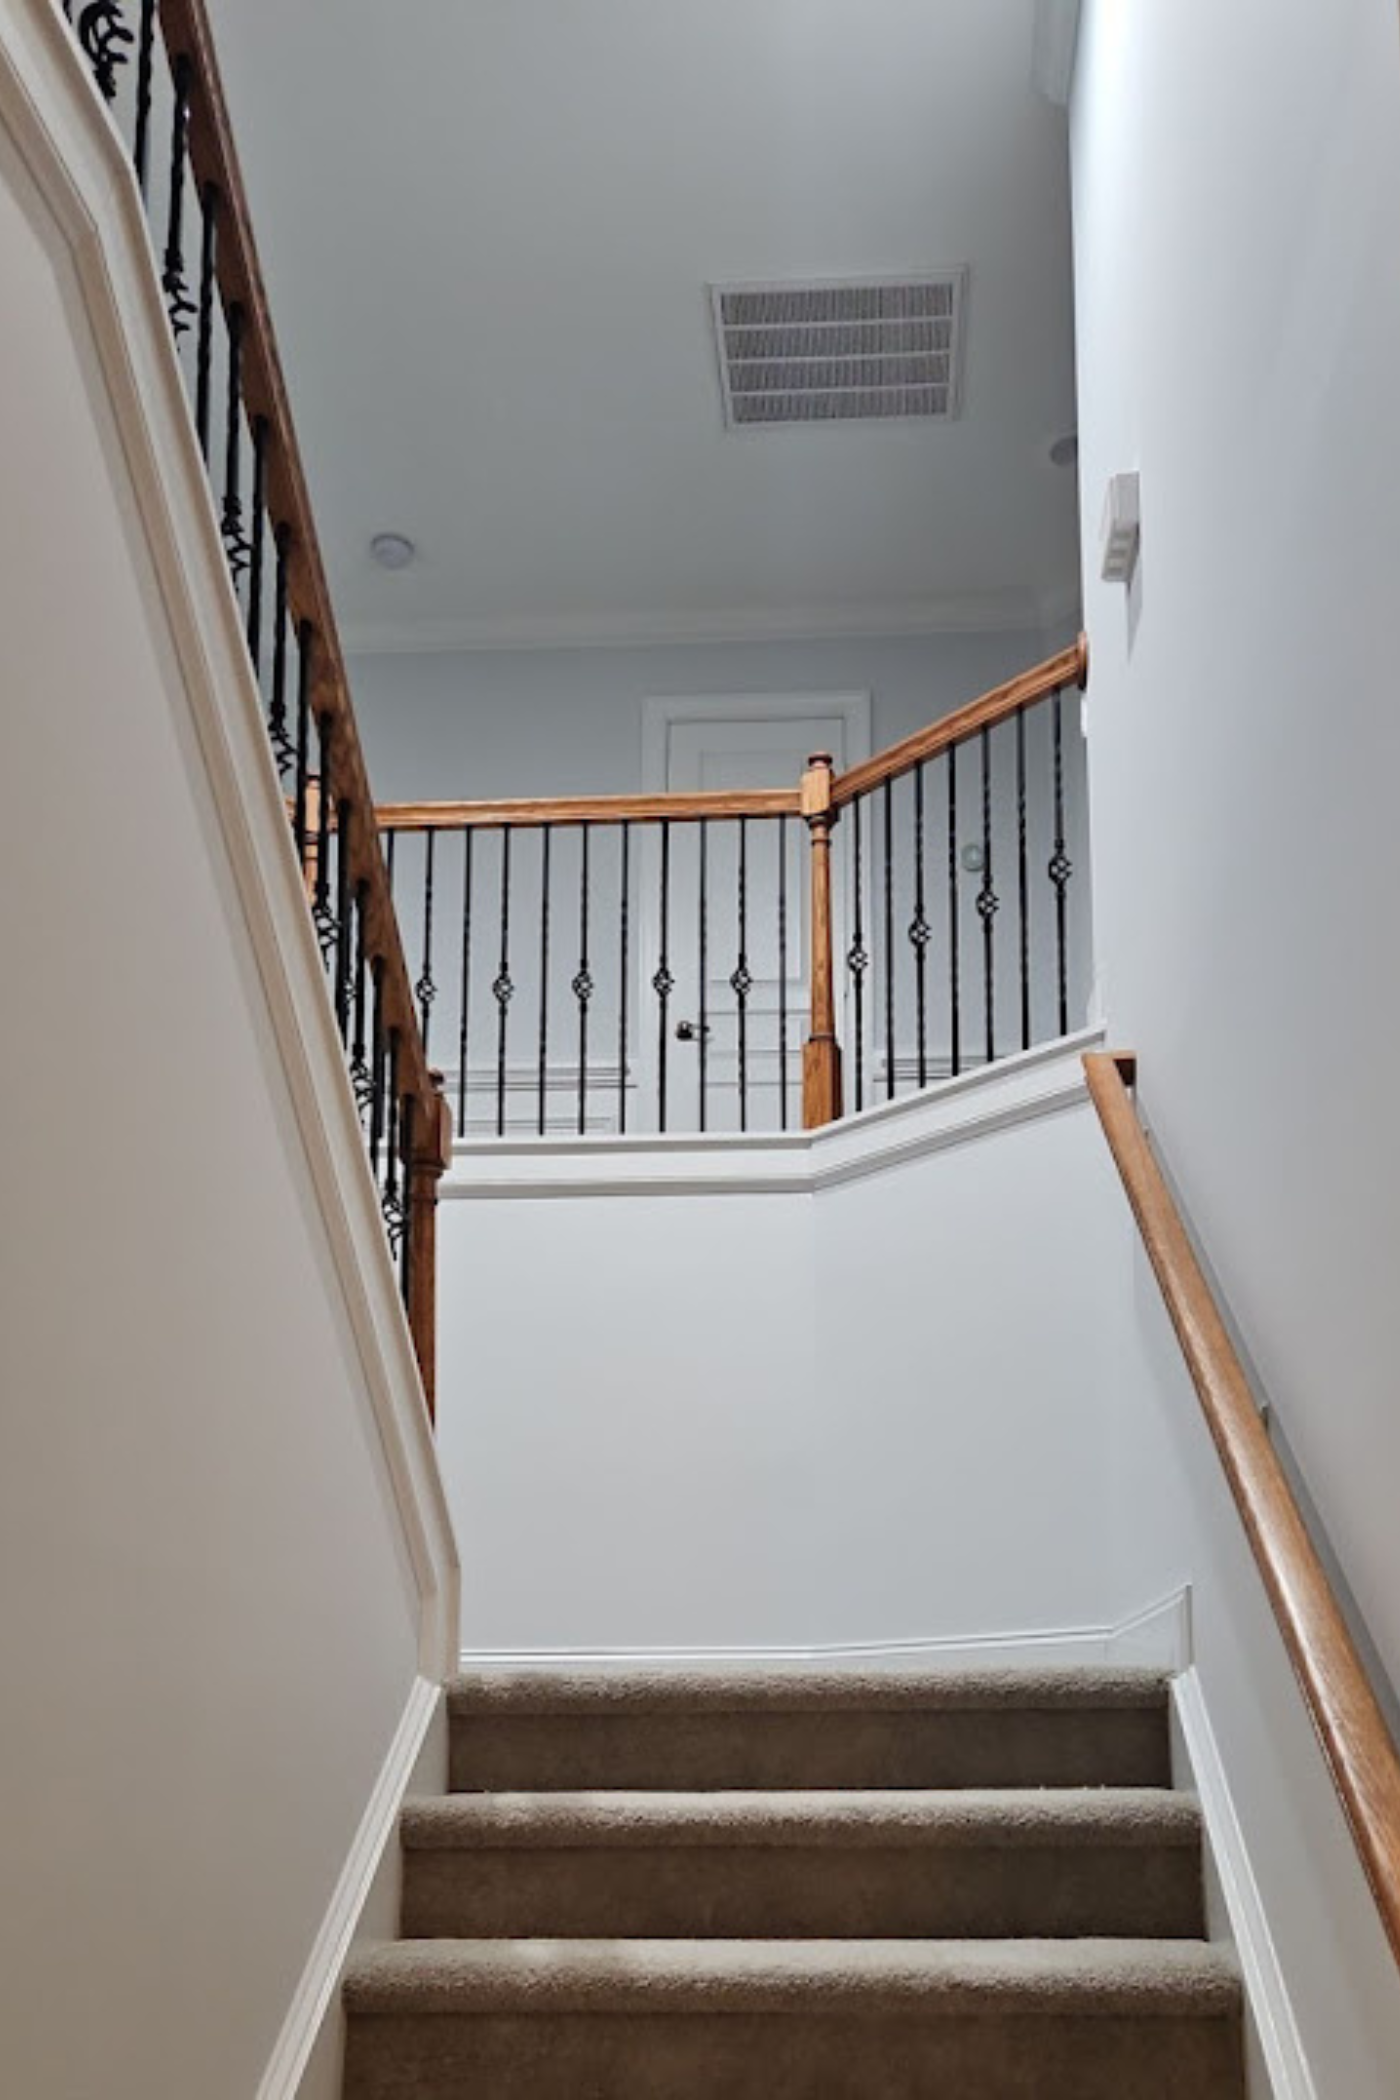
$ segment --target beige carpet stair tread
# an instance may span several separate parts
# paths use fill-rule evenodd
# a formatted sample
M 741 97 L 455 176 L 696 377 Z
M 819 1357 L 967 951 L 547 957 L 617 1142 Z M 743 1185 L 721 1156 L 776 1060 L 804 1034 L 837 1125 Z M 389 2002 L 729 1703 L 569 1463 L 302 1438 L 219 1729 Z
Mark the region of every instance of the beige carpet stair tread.
M 354 1961 L 346 1977 L 345 2002 L 351 2017 L 520 2014 L 809 2014 L 815 2011 L 886 2015 L 1223 2018 L 1239 2013 L 1239 1971 L 1220 1949 L 1197 1942 L 1096 1940 L 994 1941 L 435 1940 L 389 1944 Z
M 1168 1693 L 1168 1676 L 1157 1670 L 1065 1667 L 1032 1670 L 907 1672 L 808 1671 L 486 1671 L 457 1677 L 448 1686 L 448 1709 L 453 1716 L 645 1713 L 649 1714 L 956 1711 L 999 1708 L 1046 1709 L 1165 1709 Z
M 895 1844 L 917 1848 L 1195 1847 L 1200 1841 L 1200 1811 L 1195 1796 L 1167 1788 L 1109 1788 L 772 1790 L 692 1792 L 630 1791 L 466 1794 L 407 1801 L 402 1816 L 402 1840 L 406 1851 L 586 1848 L 752 1846 L 854 1847 Z

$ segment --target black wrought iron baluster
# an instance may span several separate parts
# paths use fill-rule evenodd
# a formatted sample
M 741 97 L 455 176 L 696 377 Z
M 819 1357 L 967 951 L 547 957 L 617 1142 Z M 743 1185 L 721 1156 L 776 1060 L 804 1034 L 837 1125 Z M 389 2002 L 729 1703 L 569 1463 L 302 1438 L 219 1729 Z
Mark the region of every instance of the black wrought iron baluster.
M 176 56 L 171 67 L 174 89 L 166 245 L 163 258 L 162 281 L 170 324 L 177 339 L 186 330 L 197 308 L 188 295 L 182 244 L 183 207 L 189 95 L 192 79 L 191 60 L 183 53 Z
M 539 1136 L 545 1134 L 547 1115 L 547 1066 L 548 1032 L 550 889 L 552 825 L 546 824 L 541 827 L 541 903 L 539 973 L 539 1015 L 537 1093 L 537 1129 Z
M 425 1058 L 429 1048 L 432 1007 L 438 993 L 433 971 L 433 938 L 435 887 L 435 830 L 430 826 L 425 833 L 424 897 L 422 966 L 414 990 L 418 1005 L 420 1030 Z
M 508 1009 L 515 988 L 509 970 L 510 873 L 512 828 L 507 824 L 502 830 L 500 901 L 500 950 L 498 970 L 492 988 L 498 1010 L 497 1076 L 497 1104 L 496 1131 L 498 1136 L 504 1135 L 506 1112 L 506 1063 L 508 1032 Z
M 630 846 L 630 823 L 625 819 L 620 826 L 620 926 L 618 1069 L 618 1125 L 620 1133 L 625 1134 L 627 1122 L 627 1092 L 629 968 Z
M 590 886 L 590 826 L 585 822 L 581 829 L 580 938 L 579 968 L 572 981 L 572 990 L 578 1005 L 578 1058 L 577 1129 L 581 1136 L 586 1128 L 588 1037 L 589 1009 L 594 989 L 589 960 Z
M 138 58 L 135 106 L 134 165 L 139 185 L 144 195 L 147 183 L 150 123 L 154 65 L 156 0 L 142 0 L 138 36 Z
M 259 415 L 254 421 L 252 429 L 253 466 L 248 539 L 249 555 L 247 620 L 246 633 L 255 676 L 259 676 L 261 668 L 263 614 L 263 563 L 266 485 L 266 458 L 268 427 L 266 419 Z
M 737 1002 L 738 1069 L 740 1128 L 744 1132 L 748 1126 L 748 1080 L 747 1076 L 748 1020 L 748 1004 L 753 982 L 749 966 L 747 944 L 748 919 L 747 844 L 747 817 L 738 818 L 738 932 L 739 948 L 737 966 L 729 981 Z
M 313 632 L 308 621 L 302 621 L 297 628 L 298 660 L 298 685 L 295 742 L 295 767 L 293 809 L 294 834 L 299 862 L 305 867 L 307 857 L 310 706 Z
M 852 804 L 853 900 L 853 922 L 852 941 L 846 957 L 853 990 L 855 1048 L 855 1108 L 858 1113 L 864 1105 L 864 980 L 871 960 L 864 939 L 864 864 L 862 844 L 863 798 L 857 797 Z
M 77 30 L 80 43 L 89 61 L 94 79 L 105 99 L 115 100 L 118 69 L 128 62 L 127 47 L 133 43 L 133 34 L 124 21 L 118 0 L 94 0 L 83 8 L 77 18 Z
M 960 921 L 957 788 L 957 746 L 950 745 L 947 754 L 947 862 L 950 1009 L 950 1072 L 956 1077 L 961 1071 L 960 1003 Z
M 982 922 L 986 1062 L 991 1063 L 995 1057 L 995 1022 L 994 925 L 1000 902 L 994 886 L 992 844 L 990 727 L 980 731 L 981 763 L 982 853 L 982 880 L 977 899 L 977 910 Z
M 228 344 L 226 374 L 226 409 L 224 481 L 221 520 L 221 532 L 230 568 L 236 584 L 248 562 L 249 546 L 243 530 L 241 491 L 241 414 L 243 306 L 235 300 L 227 309 Z
M 885 1049 L 886 1055 L 886 1099 L 893 1099 L 896 1090 L 895 1031 L 895 967 L 893 890 L 893 783 L 888 779 L 883 783 L 882 796 L 883 869 L 883 950 L 881 963 L 884 985 Z
M 663 1133 L 667 1126 L 667 1083 L 668 1007 L 675 982 L 669 966 L 670 821 L 662 818 L 660 826 L 660 953 L 658 967 L 653 976 L 652 985 L 658 999 L 658 1128 Z
M 472 933 L 473 831 L 467 827 L 463 834 L 463 868 L 460 1000 L 459 1021 L 458 1128 L 465 1134 L 467 1127 L 467 1119 Z
M 709 1021 L 708 1016 L 708 821 L 702 817 L 697 826 L 698 877 L 698 991 L 697 1016 L 698 1084 L 698 1128 L 703 1133 L 707 1127 Z
M 402 1193 L 400 1205 L 400 1290 L 405 1305 L 409 1304 L 414 1256 L 414 1217 L 412 1201 L 412 1162 L 414 1154 L 417 1102 L 411 1090 L 402 1096 L 400 1150 L 402 1162 Z
M 403 1231 L 404 1209 L 401 1194 L 401 1103 L 399 1082 L 401 1043 L 399 1027 L 391 1027 L 388 1032 L 387 1118 L 385 1134 L 385 1174 L 381 1205 L 391 1250 L 397 1253 Z
M 369 1072 L 369 1154 L 372 1174 L 378 1189 L 385 1114 L 384 1070 L 385 1050 L 385 1023 L 383 1007 L 384 963 L 382 956 L 374 956 L 371 966 L 372 1012 L 371 1057 Z
M 343 1046 L 348 1046 L 352 991 L 353 928 L 352 923 L 353 899 L 351 880 L 349 829 L 350 809 L 344 802 L 337 802 L 334 836 L 336 873 L 335 900 L 336 944 L 335 949 L 334 1000 L 338 1028 Z
M 371 1105 L 372 1083 L 367 1053 L 366 1035 L 369 973 L 367 951 L 367 915 L 370 890 L 368 882 L 362 879 L 355 887 L 355 943 L 353 1029 L 350 1058 L 350 1075 L 353 1090 L 362 1121 Z
M 1022 1050 L 1030 1048 L 1032 1028 L 1030 981 L 1029 904 L 1027 845 L 1026 739 L 1024 710 L 1018 710 L 1015 718 L 1017 819 L 1019 954 L 1021 1041 Z
M 1056 690 L 1052 704 L 1054 830 L 1053 854 L 1047 869 L 1056 894 L 1057 985 L 1058 993 L 1058 1033 L 1067 1034 L 1069 1023 L 1067 964 L 1067 885 L 1074 871 L 1066 851 L 1064 805 L 1062 722 L 1062 694 Z
M 328 963 L 336 945 L 338 931 L 331 900 L 330 862 L 333 798 L 331 787 L 330 750 L 334 718 L 328 710 L 316 712 L 317 762 L 315 805 L 316 818 L 315 869 L 312 896 L 312 913 L 324 964 Z
M 201 236 L 196 338 L 195 423 L 201 451 L 207 465 L 209 459 L 216 272 L 220 193 L 213 183 L 205 183 L 200 192 Z
M 778 1060 L 780 1128 L 785 1131 L 788 1126 L 788 1021 L 787 996 L 787 817 L 780 814 L 778 821 Z
M 927 951 L 931 937 L 931 930 L 926 911 L 925 878 L 925 766 L 922 762 L 915 768 L 913 779 L 915 836 L 914 847 L 915 907 L 907 935 L 914 951 L 915 971 L 918 1085 L 922 1089 L 927 1083 Z
M 274 535 L 275 558 L 272 693 L 268 719 L 268 734 L 279 776 L 285 776 L 295 756 L 295 743 L 288 729 L 287 704 L 287 646 L 289 629 L 288 578 L 290 527 L 284 523 L 276 527 Z

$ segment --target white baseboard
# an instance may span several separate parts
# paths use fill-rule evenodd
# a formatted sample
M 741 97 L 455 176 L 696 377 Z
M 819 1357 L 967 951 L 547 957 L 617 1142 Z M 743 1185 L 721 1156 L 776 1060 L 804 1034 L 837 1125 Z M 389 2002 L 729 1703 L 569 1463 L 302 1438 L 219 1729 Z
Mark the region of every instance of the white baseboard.
M 1237 1954 L 1243 1978 L 1252 2037 L 1273 2100 L 1317 2100 L 1317 2093 L 1300 2038 L 1260 1894 L 1251 1865 L 1197 1671 L 1189 1666 L 1173 1679 L 1173 1711 L 1190 1782 L 1199 1799 L 1210 1863 L 1214 1870 L 1229 1936 Z
M 296 2100 L 357 1936 L 357 1928 L 386 1851 L 396 1838 L 400 1808 L 412 1781 L 426 1739 L 443 1701 L 442 1687 L 420 1676 L 410 1693 L 258 2089 L 257 2100 Z
M 1189 1659 L 1189 1599 L 1182 1590 L 1118 1625 L 798 1646 L 632 1647 L 549 1649 L 463 1649 L 459 1663 L 463 1672 L 577 1670 L 746 1670 L 1006 1668 L 1105 1663 L 1177 1670 Z

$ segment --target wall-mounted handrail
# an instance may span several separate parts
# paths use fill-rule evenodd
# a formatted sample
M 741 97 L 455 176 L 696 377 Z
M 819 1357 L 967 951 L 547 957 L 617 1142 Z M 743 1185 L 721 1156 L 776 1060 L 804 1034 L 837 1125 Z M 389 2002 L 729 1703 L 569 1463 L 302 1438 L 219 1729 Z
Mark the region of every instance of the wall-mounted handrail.
M 1037 701 L 1073 685 L 1083 691 L 1088 679 L 1088 638 L 1083 633 L 1073 645 L 834 778 L 833 801 L 838 810 L 871 789 L 902 776 L 928 760 L 1011 717 Z
M 1400 1757 L 1361 1658 L 1250 1389 L 1246 1375 L 1134 1106 L 1136 1059 L 1126 1053 L 1091 1053 L 1084 1058 L 1088 1085 L 1176 1333 L 1391 1946 L 1400 1961 Z
M 436 1186 L 450 1150 L 450 1122 L 439 1079 L 428 1067 L 334 615 L 204 0 L 144 0 L 130 29 L 120 5 L 80 10 L 61 0 L 100 93 L 129 130 L 133 162 L 161 268 L 161 285 L 175 338 L 194 347 L 190 404 L 256 679 L 272 689 L 266 728 L 286 788 L 298 856 L 309 873 L 308 897 L 428 1398 L 433 1401 L 432 1283 Z

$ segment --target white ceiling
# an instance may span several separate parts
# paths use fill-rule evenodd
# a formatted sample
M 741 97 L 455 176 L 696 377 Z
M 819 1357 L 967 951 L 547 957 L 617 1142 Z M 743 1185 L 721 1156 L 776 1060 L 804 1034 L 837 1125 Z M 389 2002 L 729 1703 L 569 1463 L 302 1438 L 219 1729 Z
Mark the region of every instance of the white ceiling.
M 351 648 L 1020 623 L 1072 598 L 1076 571 L 1073 476 L 1047 464 L 1047 444 L 1074 424 L 1066 120 L 1032 83 L 1035 0 L 210 0 L 215 29 L 333 589 Z M 912 273 L 970 265 L 963 414 L 957 424 L 725 430 L 706 290 L 711 281 Z M 421 551 L 412 568 L 391 576 L 370 562 L 368 539 L 386 529 L 411 535 Z

